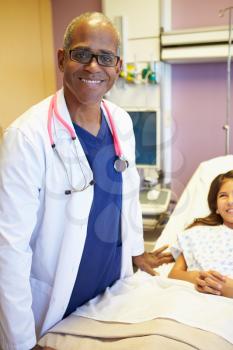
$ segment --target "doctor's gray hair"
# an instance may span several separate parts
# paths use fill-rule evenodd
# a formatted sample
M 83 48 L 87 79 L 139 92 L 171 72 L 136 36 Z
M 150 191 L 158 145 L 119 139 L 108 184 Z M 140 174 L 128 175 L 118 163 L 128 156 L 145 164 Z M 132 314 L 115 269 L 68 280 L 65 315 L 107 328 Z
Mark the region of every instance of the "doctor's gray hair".
M 72 39 L 74 31 L 78 26 L 80 24 L 83 22 L 88 22 L 92 20 L 94 20 L 98 23 L 99 22 L 106 24 L 112 28 L 116 35 L 117 43 L 117 54 L 121 53 L 120 52 L 120 43 L 121 45 L 120 35 L 117 29 L 110 19 L 103 14 L 104 13 L 96 12 L 86 12 L 73 19 L 67 27 L 65 31 L 63 43 L 63 47 L 65 50 L 69 50 L 71 46 L 72 42 Z

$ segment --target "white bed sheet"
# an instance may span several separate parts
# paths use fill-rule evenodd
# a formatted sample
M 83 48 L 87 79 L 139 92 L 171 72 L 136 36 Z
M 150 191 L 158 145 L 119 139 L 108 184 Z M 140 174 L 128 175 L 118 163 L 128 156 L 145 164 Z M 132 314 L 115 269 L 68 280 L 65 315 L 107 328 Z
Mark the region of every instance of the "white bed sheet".
M 130 323 L 137 323 L 159 318 L 165 318 L 173 320 L 217 334 L 233 344 L 233 334 L 232 330 L 233 318 L 233 299 L 200 293 L 195 290 L 193 284 L 183 281 L 170 279 L 165 277 L 154 277 L 140 271 L 133 276 L 126 279 L 118 281 L 113 287 L 107 289 L 103 295 L 99 296 L 75 311 L 73 315 L 104 321 Z

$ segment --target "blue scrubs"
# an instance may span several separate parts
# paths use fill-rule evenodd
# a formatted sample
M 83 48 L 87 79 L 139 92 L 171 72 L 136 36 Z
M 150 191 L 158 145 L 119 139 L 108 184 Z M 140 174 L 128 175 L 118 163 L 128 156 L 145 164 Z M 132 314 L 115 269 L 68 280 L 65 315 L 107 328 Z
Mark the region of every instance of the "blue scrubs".
M 116 158 L 114 147 L 113 138 L 105 118 L 102 113 L 101 127 L 96 137 L 74 123 L 74 128 L 83 148 L 93 173 L 94 183 L 94 196 L 92 205 L 88 220 L 87 235 L 83 252 L 77 276 L 70 300 L 64 316 L 65 318 L 79 306 L 98 295 L 120 278 L 122 249 L 121 232 L 122 187 L 122 175 L 114 169 L 114 162 Z

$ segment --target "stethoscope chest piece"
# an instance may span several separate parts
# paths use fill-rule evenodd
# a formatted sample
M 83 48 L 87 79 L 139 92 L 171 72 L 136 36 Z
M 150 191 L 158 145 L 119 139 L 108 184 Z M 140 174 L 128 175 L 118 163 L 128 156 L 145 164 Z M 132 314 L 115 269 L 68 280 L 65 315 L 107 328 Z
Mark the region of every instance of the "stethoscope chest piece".
M 122 156 L 122 157 L 117 158 L 114 163 L 114 169 L 118 172 L 123 172 L 128 168 L 128 164 L 129 165 L 127 160 Z

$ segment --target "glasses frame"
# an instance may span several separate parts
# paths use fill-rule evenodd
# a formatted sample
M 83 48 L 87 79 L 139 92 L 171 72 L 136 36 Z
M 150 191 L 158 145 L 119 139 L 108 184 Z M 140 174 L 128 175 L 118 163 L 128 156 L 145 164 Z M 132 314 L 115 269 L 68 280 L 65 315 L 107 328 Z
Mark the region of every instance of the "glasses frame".
M 107 53 L 97 54 L 95 54 L 90 51 L 87 52 L 90 52 L 91 56 L 89 61 L 85 63 L 83 63 L 79 61 L 72 58 L 72 52 L 79 50 L 76 48 L 69 50 L 69 54 L 70 60 L 81 64 L 86 65 L 90 64 L 92 62 L 93 58 L 95 58 L 98 65 L 106 67 L 116 67 L 120 60 L 120 57 L 111 53 L 112 56 L 116 59 L 116 63 L 113 65 L 105 65 L 99 62 L 99 57 L 105 55 L 107 55 Z

